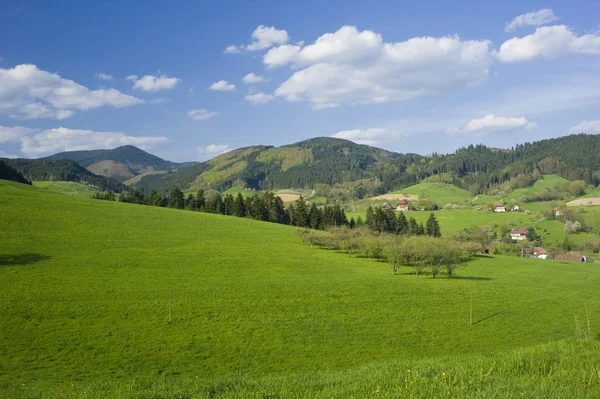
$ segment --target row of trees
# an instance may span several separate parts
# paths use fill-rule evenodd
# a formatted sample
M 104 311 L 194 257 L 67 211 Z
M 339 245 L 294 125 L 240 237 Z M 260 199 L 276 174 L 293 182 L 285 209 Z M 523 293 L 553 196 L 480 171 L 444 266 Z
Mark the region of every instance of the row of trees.
M 380 233 L 390 233 L 402 235 L 425 235 L 433 237 L 441 237 L 441 232 L 439 224 L 432 211 L 425 225 L 422 223 L 417 223 L 415 217 L 407 218 L 404 212 L 396 212 L 391 209 L 386 209 L 378 207 L 374 208 L 370 206 L 367 209 L 365 224 L 371 229 Z
M 161 196 L 158 192 L 154 191 L 148 195 L 131 188 L 117 197 L 113 192 L 95 194 L 94 198 L 99 199 L 113 201 L 117 199 L 121 202 L 189 210 L 241 217 L 247 217 L 252 219 L 315 229 L 325 229 L 332 226 L 348 226 L 352 228 L 357 225 L 353 218 L 348 222 L 344 211 L 339 205 L 318 207 L 315 203 L 308 204 L 302 197 L 286 207 L 281 198 L 268 191 L 264 194 L 245 197 L 239 192 L 235 197 L 230 194 L 223 196 L 218 193 L 208 196 L 202 188 L 195 194 L 185 195 L 178 187 L 174 187 L 167 196 Z
M 428 236 L 413 236 L 399 237 L 394 234 L 378 233 L 366 228 L 350 229 L 346 227 L 336 227 L 328 230 L 327 234 L 304 229 L 299 230 L 299 234 L 303 243 L 346 252 L 349 256 L 356 254 L 380 261 L 388 261 L 392 274 L 396 274 L 401 265 L 409 266 L 414 268 L 416 277 L 420 276 L 429 268 L 433 279 L 444 269 L 448 277 L 452 277 L 457 267 L 463 264 L 470 256 L 474 256 L 482 248 L 478 245 L 458 243 Z

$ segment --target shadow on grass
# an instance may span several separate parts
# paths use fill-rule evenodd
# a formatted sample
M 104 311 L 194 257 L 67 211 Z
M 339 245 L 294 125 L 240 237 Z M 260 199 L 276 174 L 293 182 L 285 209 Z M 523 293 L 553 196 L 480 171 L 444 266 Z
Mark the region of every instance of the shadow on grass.
M 492 280 L 494 279 L 489 277 L 467 276 L 458 276 L 454 275 L 449 279 L 454 280 L 464 280 L 485 281 Z M 425 271 L 419 275 L 419 278 L 432 278 L 431 272 Z M 415 272 L 405 272 L 401 273 L 397 273 L 397 275 L 412 276 L 416 276 Z M 446 274 L 441 273 L 437 275 L 436 279 L 448 279 Z
M 51 256 L 34 253 L 26 253 L 22 254 L 0 254 L 0 266 L 23 265 L 27 265 L 50 259 Z
M 475 325 L 476 325 L 483 322 L 484 321 L 494 317 L 500 314 L 501 314 L 501 312 L 497 312 L 493 314 L 483 318 L 479 320 L 472 324 Z

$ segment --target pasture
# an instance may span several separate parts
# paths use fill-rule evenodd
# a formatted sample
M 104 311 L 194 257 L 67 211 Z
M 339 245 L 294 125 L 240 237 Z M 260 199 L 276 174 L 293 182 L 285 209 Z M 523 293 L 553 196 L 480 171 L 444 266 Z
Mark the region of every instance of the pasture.
M 0 334 L 0 397 L 329 397 L 406 396 L 419 397 L 505 397 L 506 392 L 536 392 L 545 397 L 597 397 L 600 393 L 598 343 L 595 339 L 600 323 L 600 306 L 597 301 L 600 271 L 597 266 L 482 255 L 458 270 L 455 278 L 415 278 L 411 269 L 404 267 L 393 277 L 386 263 L 302 245 L 293 227 L 231 217 L 71 197 L 32 187 L 0 180 L 0 305 L 3 310 Z M 589 321 L 591 330 L 581 342 L 574 320 Z M 474 324 L 469 326 L 469 296 L 473 294 Z M 168 324 L 170 293 L 172 297 L 172 322 Z

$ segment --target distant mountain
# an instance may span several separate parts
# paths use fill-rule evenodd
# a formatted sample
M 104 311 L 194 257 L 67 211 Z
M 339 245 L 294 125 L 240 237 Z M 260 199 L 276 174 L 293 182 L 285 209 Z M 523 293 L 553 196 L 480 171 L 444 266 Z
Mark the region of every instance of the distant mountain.
M 24 159 L 2 159 L 3 163 L 15 170 L 27 179 L 32 181 L 36 180 L 47 181 L 73 181 L 80 182 L 96 186 L 104 190 L 110 190 L 116 192 L 122 192 L 127 188 L 123 184 L 111 178 L 96 175 L 73 161 L 69 160 Z
M 7 180 L 15 181 L 15 182 L 27 184 L 31 184 L 32 183 L 28 180 L 20 173 L 16 170 L 12 168 L 8 165 L 4 161 L 0 160 L 0 179 Z
M 231 151 L 203 163 L 174 164 L 130 146 L 109 150 L 71 152 L 58 154 L 48 158 L 71 157 L 98 174 L 117 176 L 139 190 L 167 192 L 175 185 L 185 190 L 212 189 L 223 191 L 235 185 L 267 190 L 291 188 L 304 189 L 315 189 L 324 195 L 342 198 L 358 198 L 379 194 L 425 181 L 449 183 L 468 190 L 474 195 L 489 192 L 492 188 L 510 182 L 512 188 L 528 186 L 542 174 L 557 174 L 569 180 L 582 180 L 589 184 L 600 185 L 600 135 L 579 134 L 517 145 L 509 149 L 488 148 L 482 145 L 471 145 L 450 154 L 433 154 L 428 156 L 396 153 L 335 138 L 316 138 L 285 146 L 252 146 Z
M 142 177 L 134 186 L 138 189 L 166 191 L 175 185 L 187 190 L 208 189 L 224 190 L 236 184 L 258 189 L 299 188 L 313 187 L 316 183 L 330 186 L 369 179 L 380 179 L 390 168 L 402 172 L 402 165 L 417 162 L 424 157 L 414 154 L 399 154 L 341 139 L 322 137 L 307 140 L 294 144 L 279 147 L 267 146 L 256 146 L 237 149 L 216 157 L 203 164 L 194 165 L 194 168 L 178 170 L 167 174 Z M 405 183 L 411 184 L 417 181 L 410 177 Z
M 102 150 L 73 151 L 63 152 L 44 158 L 47 160 L 71 160 L 86 168 L 93 173 L 98 175 L 115 178 L 120 181 L 124 181 L 138 175 L 153 171 L 177 169 L 184 168 L 195 163 L 189 163 L 181 164 L 167 161 L 131 145 L 126 145 L 114 149 Z

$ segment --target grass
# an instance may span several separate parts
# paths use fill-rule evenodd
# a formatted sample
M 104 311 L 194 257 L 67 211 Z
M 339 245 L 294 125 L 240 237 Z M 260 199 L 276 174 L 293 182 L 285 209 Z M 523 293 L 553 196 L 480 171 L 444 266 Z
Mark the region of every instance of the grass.
M 594 335 L 600 324 L 600 306 L 596 300 L 600 274 L 597 266 L 505 257 L 479 257 L 457 272 L 457 278 L 415 278 L 410 269 L 401 267 L 399 276 L 389 274 L 387 264 L 301 245 L 295 228 L 245 219 L 71 197 L 15 183 L 0 181 L 0 211 L 4 222 L 0 234 L 0 306 L 3 310 L 0 334 L 0 397 L 364 397 L 368 396 L 449 397 L 504 397 L 507 392 L 533 392 L 545 397 L 597 397 L 599 393 L 597 342 L 572 342 L 575 336 L 574 317 L 583 317 L 587 308 Z M 474 326 L 468 323 L 469 292 L 474 296 Z M 168 324 L 169 292 L 173 292 L 173 322 Z M 405 376 L 408 369 L 415 370 L 414 384 Z
M 33 181 L 33 185 L 37 187 L 42 188 L 49 191 L 57 193 L 66 194 L 74 196 L 91 197 L 96 193 L 103 192 L 100 188 L 90 185 L 76 182 L 68 181 Z

